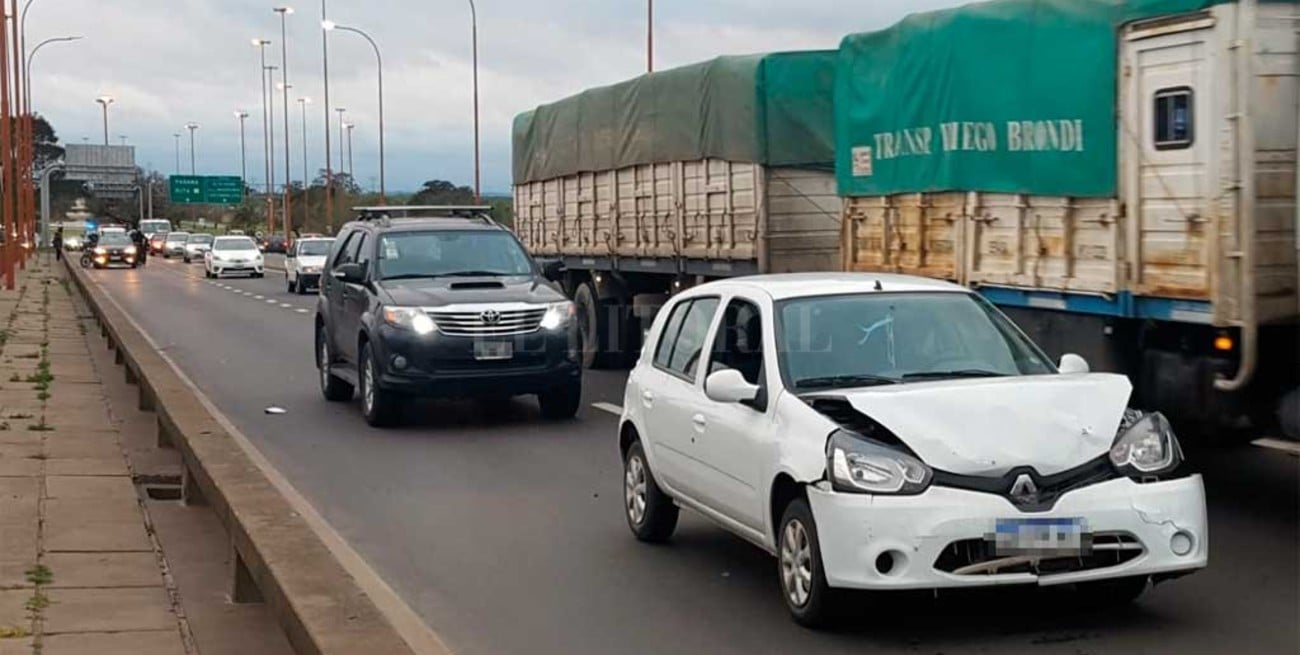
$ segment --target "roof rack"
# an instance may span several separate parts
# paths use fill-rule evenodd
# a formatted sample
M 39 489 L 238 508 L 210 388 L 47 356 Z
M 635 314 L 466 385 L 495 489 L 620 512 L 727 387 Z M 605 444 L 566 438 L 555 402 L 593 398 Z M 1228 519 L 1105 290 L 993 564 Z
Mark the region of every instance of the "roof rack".
M 461 218 L 482 220 L 490 223 L 494 223 L 489 214 L 493 207 L 484 205 L 393 205 L 389 206 L 365 206 L 352 208 L 358 215 L 358 220 L 365 221 L 399 218 Z

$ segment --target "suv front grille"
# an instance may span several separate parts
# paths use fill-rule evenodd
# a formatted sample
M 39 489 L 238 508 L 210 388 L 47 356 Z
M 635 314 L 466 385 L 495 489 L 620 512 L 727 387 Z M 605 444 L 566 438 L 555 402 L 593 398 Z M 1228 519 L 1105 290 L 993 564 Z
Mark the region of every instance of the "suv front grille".
M 537 331 L 547 310 L 546 306 L 514 306 L 509 308 L 503 307 L 483 306 L 471 308 L 466 307 L 434 309 L 427 309 L 426 312 L 433 320 L 440 332 L 449 336 L 472 337 L 498 337 L 528 334 Z

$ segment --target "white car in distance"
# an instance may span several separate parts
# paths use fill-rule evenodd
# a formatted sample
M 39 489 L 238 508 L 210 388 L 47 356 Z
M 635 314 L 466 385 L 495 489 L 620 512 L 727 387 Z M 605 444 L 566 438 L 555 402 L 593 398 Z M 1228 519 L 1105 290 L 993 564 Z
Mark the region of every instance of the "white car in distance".
M 692 509 L 775 555 L 783 597 L 796 622 L 811 626 L 825 625 L 843 602 L 841 590 L 933 589 L 1006 585 L 1072 585 L 1091 602 L 1124 603 L 1137 598 L 1148 585 L 1202 569 L 1209 558 L 1205 497 L 1201 476 L 1187 473 L 1178 441 L 1163 415 L 1129 409 L 1131 385 L 1125 376 L 1089 372 L 1083 358 L 1065 354 L 1058 368 L 1008 319 L 983 298 L 958 285 L 915 277 L 861 274 L 797 274 L 733 279 L 699 286 L 677 295 L 660 311 L 627 384 L 619 436 L 624 465 L 625 517 L 636 538 L 652 542 L 670 539 L 681 506 Z
M 203 259 L 205 254 L 211 247 L 214 239 L 214 235 L 203 233 L 192 233 L 187 238 L 184 247 L 183 261 L 187 264 L 193 263 L 194 261 Z
M 319 288 L 320 276 L 334 240 L 333 238 L 302 238 L 292 244 L 285 255 L 285 274 L 287 291 L 302 295 L 310 289 Z
M 260 279 L 264 274 L 264 261 L 263 256 L 252 239 L 246 236 L 219 236 L 214 239 L 210 250 L 204 253 L 205 278 L 219 278 L 226 275 L 241 274 Z

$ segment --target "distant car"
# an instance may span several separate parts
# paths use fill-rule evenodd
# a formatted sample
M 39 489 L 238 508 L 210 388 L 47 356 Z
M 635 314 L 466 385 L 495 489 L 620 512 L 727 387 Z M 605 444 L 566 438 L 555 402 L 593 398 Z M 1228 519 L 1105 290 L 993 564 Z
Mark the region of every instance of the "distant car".
M 242 274 L 257 278 L 264 277 L 264 263 L 263 256 L 252 239 L 246 236 L 221 236 L 214 238 L 210 250 L 204 253 L 205 278 L 217 278 L 232 274 Z
M 285 261 L 285 275 L 288 292 L 303 294 L 309 289 L 318 287 L 322 270 L 334 239 L 330 238 L 301 238 L 288 249 Z
M 244 230 L 238 229 L 233 229 L 228 232 L 228 236 L 245 236 L 246 234 Z
M 205 254 L 211 247 L 214 237 L 213 235 L 205 233 L 195 233 L 189 235 L 185 243 L 184 248 L 183 261 L 187 264 L 191 263 L 196 260 L 202 260 Z
M 1008 585 L 1072 585 L 1088 602 L 1122 604 L 1135 600 L 1149 585 L 1205 568 L 1209 546 L 1203 481 L 1185 466 L 1178 440 L 1164 416 L 1127 407 L 1133 387 L 1121 374 L 1090 373 L 1082 357 L 1066 354 L 1058 366 L 982 296 L 956 284 L 910 276 L 866 274 L 799 274 L 739 278 L 697 286 L 674 297 L 658 315 L 626 386 L 618 435 L 623 461 L 624 517 L 636 539 L 663 542 L 675 531 L 679 508 L 690 508 L 775 555 L 781 595 L 796 622 L 820 626 L 848 600 L 840 590 L 920 590 Z
M 99 231 L 101 235 L 106 234 L 126 234 L 127 230 L 124 226 L 114 225 L 109 226 L 102 226 Z
M 162 252 L 164 258 L 170 258 L 173 256 L 178 256 L 183 257 L 184 254 L 185 244 L 190 236 L 188 232 L 171 232 L 167 234 Z
M 137 249 L 125 232 L 109 231 L 101 235 L 98 243 L 91 254 L 94 267 L 98 269 L 107 268 L 114 264 L 124 264 L 134 268 L 138 266 Z
M 287 252 L 288 245 L 287 241 L 283 235 L 270 235 L 263 238 L 260 245 L 260 249 L 266 253 L 278 253 L 283 254 Z
M 79 235 L 72 235 L 64 237 L 63 246 L 66 251 L 78 251 L 82 249 L 84 245 L 83 237 Z
M 147 238 L 151 239 L 156 234 L 165 234 L 171 231 L 172 227 L 170 221 L 165 219 L 145 219 L 140 221 L 139 225 L 139 229 Z
M 158 232 L 149 237 L 148 246 L 151 254 L 162 254 L 165 244 L 168 232 Z

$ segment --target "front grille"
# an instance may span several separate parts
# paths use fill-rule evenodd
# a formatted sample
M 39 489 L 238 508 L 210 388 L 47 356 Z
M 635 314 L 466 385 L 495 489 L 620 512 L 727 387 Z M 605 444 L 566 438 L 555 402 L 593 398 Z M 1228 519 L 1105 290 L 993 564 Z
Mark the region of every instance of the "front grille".
M 937 558 L 933 565 L 936 570 L 958 575 L 984 575 L 1030 573 L 1038 575 L 1046 575 L 1106 568 L 1120 565 L 1136 558 L 1144 552 L 1144 547 L 1136 537 L 1126 532 L 1101 532 L 1091 535 L 1090 546 L 1079 556 L 1040 558 L 1021 556 L 1000 557 L 994 553 L 992 542 L 985 539 L 966 539 L 951 542 Z
M 1059 498 L 1069 492 L 1120 477 L 1105 454 L 1088 462 L 1068 470 L 1049 475 L 1041 475 L 1031 467 L 1017 467 L 1000 476 L 985 476 L 953 473 L 935 469 L 933 483 L 937 486 L 994 494 L 1005 498 L 1019 509 L 1028 512 L 1049 511 Z M 1013 495 L 1012 491 L 1021 476 L 1028 476 L 1034 483 L 1035 493 L 1021 496 Z
M 471 309 L 430 309 L 426 311 L 433 320 L 441 333 L 450 336 L 473 337 L 498 337 L 528 334 L 537 331 L 546 312 L 546 307 L 510 308 L 478 307 Z

